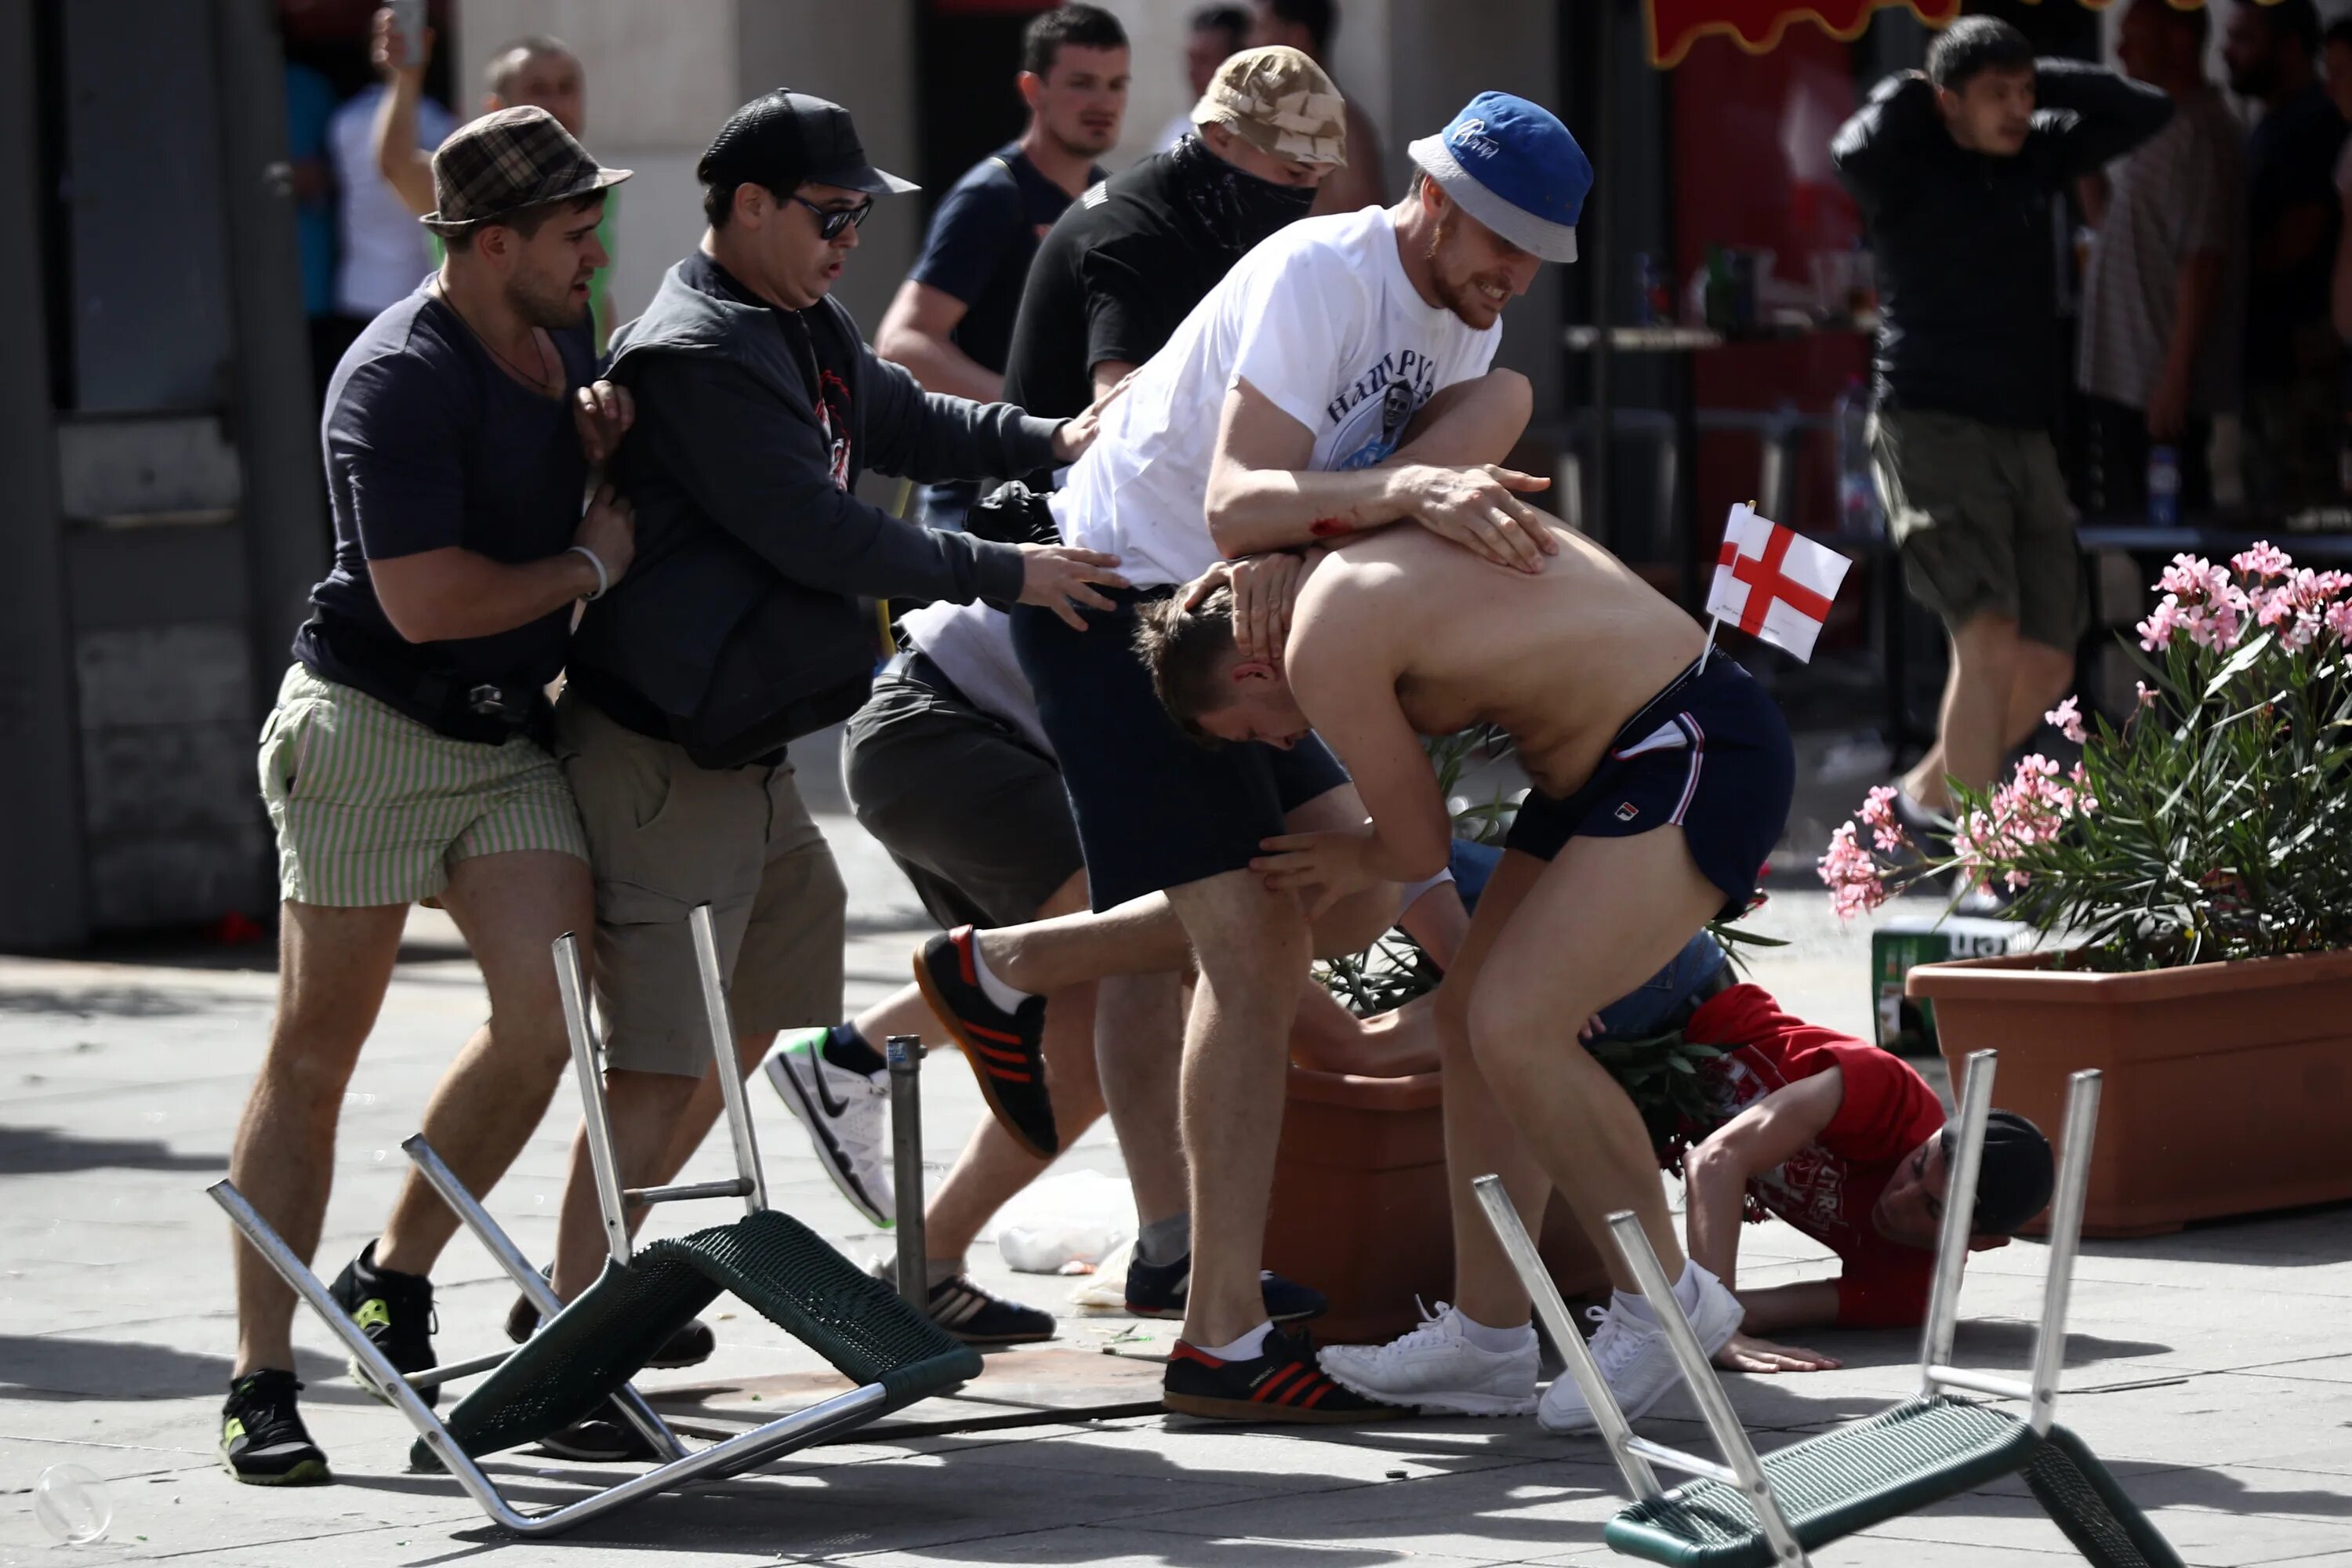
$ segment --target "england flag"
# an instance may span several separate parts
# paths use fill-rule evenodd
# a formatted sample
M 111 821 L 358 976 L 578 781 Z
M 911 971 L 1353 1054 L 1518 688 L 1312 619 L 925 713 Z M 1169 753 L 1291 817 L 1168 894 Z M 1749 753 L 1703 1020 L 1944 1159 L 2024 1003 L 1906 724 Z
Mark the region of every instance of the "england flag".
M 1732 507 L 1706 609 L 1712 617 L 1780 647 L 1807 662 L 1850 563 L 1848 559 L 1757 514 L 1746 503 Z

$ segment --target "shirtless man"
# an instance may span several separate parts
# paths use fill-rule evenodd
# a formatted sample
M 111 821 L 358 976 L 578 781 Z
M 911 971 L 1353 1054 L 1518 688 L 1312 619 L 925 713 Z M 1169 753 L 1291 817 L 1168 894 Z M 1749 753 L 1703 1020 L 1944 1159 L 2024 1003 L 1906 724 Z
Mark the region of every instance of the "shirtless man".
M 1785 723 L 1768 696 L 1727 656 L 1706 657 L 1702 629 L 1605 551 L 1556 525 L 1539 572 L 1513 571 L 1414 529 L 1395 529 L 1308 552 L 1288 619 L 1246 605 L 1236 626 L 1234 566 L 1216 566 L 1186 595 L 1151 607 L 1138 635 L 1162 700 L 1178 721 L 1210 742 L 1292 744 L 1314 731 L 1349 772 L 1370 816 L 1367 829 L 1274 837 L 1253 865 L 1271 889 L 1297 891 L 1310 913 L 1370 884 L 1425 875 L 1446 856 L 1449 816 L 1419 739 L 1490 721 L 1512 735 L 1533 784 L 1438 1002 L 1461 1340 L 1525 1373 L 1518 1388 L 1498 1389 L 1492 1413 L 1524 1410 L 1535 1380 L 1529 1301 L 1470 1190 L 1473 1178 L 1496 1171 L 1530 1230 L 1556 1184 L 1609 1262 L 1617 1294 L 1591 1349 L 1628 1416 L 1638 1416 L 1672 1385 L 1675 1370 L 1655 1319 L 1602 1228 L 1608 1213 L 1634 1211 L 1710 1355 L 1740 1327 L 1740 1305 L 1706 1268 L 1685 1264 L 1641 1117 L 1612 1076 L 1578 1044 L 1578 1026 L 1657 971 L 1709 920 L 1742 913 L 1790 804 L 1794 760 Z M 1552 1430 L 1588 1428 L 1591 1417 L 1571 1379 L 1557 1379 L 1538 1414 Z M 1410 1388 L 1370 1392 L 1422 1404 Z

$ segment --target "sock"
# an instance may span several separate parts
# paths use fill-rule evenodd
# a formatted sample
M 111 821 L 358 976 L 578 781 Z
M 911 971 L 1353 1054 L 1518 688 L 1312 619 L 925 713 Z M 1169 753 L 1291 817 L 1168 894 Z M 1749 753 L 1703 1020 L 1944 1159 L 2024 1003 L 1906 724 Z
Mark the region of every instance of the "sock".
M 1696 1267 L 1686 1260 L 1684 1270 L 1673 1287 L 1672 1294 L 1686 1316 L 1695 1315 L 1700 1300 L 1699 1280 Z M 1622 1305 L 1642 1321 L 1655 1324 L 1660 1321 L 1653 1305 L 1642 1296 L 1620 1290 L 1613 1293 L 1615 1301 Z
M 1188 1256 L 1191 1248 L 1191 1233 L 1189 1211 L 1181 1212 L 1141 1227 L 1137 1241 L 1137 1255 L 1149 1266 L 1164 1267 L 1177 1262 Z
M 926 1282 L 928 1289 L 935 1289 L 964 1272 L 965 1263 L 961 1257 L 949 1258 L 926 1258 Z
M 977 982 L 989 1001 L 1003 1011 L 1009 1013 L 1015 1012 L 1030 994 L 1009 985 L 992 972 L 982 952 L 978 933 L 971 940 L 971 951 Z
M 1455 1315 L 1463 1338 L 1475 1348 L 1489 1353 L 1507 1353 L 1521 1350 L 1536 1342 L 1532 1322 L 1507 1328 L 1492 1327 L 1476 1321 L 1456 1309 Z
M 1194 1346 L 1204 1353 L 1224 1362 L 1254 1360 L 1263 1353 L 1265 1341 L 1274 1327 L 1270 1320 L 1260 1324 L 1230 1343 L 1219 1346 Z
M 824 1059 L 832 1068 L 870 1078 L 886 1070 L 887 1061 L 849 1021 L 832 1026 L 819 1049 Z

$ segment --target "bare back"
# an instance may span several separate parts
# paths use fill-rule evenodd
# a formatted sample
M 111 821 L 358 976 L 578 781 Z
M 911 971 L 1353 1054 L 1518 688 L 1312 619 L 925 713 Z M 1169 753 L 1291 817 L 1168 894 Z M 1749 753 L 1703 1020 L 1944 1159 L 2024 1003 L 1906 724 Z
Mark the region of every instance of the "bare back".
M 1296 671 L 1337 650 L 1352 663 L 1387 671 L 1400 708 L 1415 731 L 1433 736 L 1490 721 L 1512 735 L 1533 784 L 1547 795 L 1566 795 L 1590 777 L 1611 738 L 1639 708 L 1697 658 L 1705 640 L 1698 625 L 1604 550 L 1555 522 L 1560 550 L 1534 575 L 1495 565 L 1417 527 L 1400 524 L 1350 542 L 1318 560 L 1301 589 L 1285 660 Z M 1302 704 L 1314 683 L 1300 680 Z M 1323 728 L 1310 704 L 1306 716 Z

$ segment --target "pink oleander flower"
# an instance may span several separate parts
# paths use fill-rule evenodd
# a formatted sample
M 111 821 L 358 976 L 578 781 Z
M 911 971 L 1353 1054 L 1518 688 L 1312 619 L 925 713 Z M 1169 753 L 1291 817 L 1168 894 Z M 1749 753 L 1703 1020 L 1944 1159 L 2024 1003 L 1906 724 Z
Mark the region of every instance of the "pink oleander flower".
M 2157 700 L 2157 691 L 2143 681 L 2136 681 L 2136 689 L 2137 708 L 2143 710 L 2152 707 Z
M 2285 552 L 2267 541 L 2258 541 L 2253 546 L 2231 558 L 2231 565 L 2241 574 L 2250 577 L 2286 576 L 2293 569 L 2292 558 Z
M 2086 742 L 2087 737 L 2076 697 L 2068 696 L 2056 708 L 2044 713 L 2045 721 L 2056 727 L 2070 742 L 2079 745 Z
M 2352 645 L 2352 600 L 2342 600 L 2326 606 L 2324 618 L 2326 627 L 2342 642 Z
M 2181 603 L 2174 594 L 2168 593 L 2147 619 L 2138 624 L 2136 629 L 2139 635 L 2142 647 L 2148 651 L 2158 651 L 2168 647 L 2173 637 L 2182 625 Z
M 1908 847 L 1910 844 L 1907 835 L 1895 811 L 1894 804 L 1897 791 L 1892 786 L 1877 786 L 1868 792 L 1859 816 L 1864 824 L 1872 829 L 1874 845 L 1880 851 L 1893 854 Z
M 1832 892 L 1832 910 L 1843 919 L 1876 909 L 1890 896 L 1874 857 L 1860 845 L 1854 821 L 1841 823 L 1832 835 L 1827 851 L 1818 863 L 1820 878 Z
M 2184 599 L 2202 597 L 2211 591 L 2216 576 L 2226 584 L 2226 574 L 2220 574 L 2202 558 L 2184 552 L 2177 555 L 2160 574 L 2159 585 L 2163 590 Z

